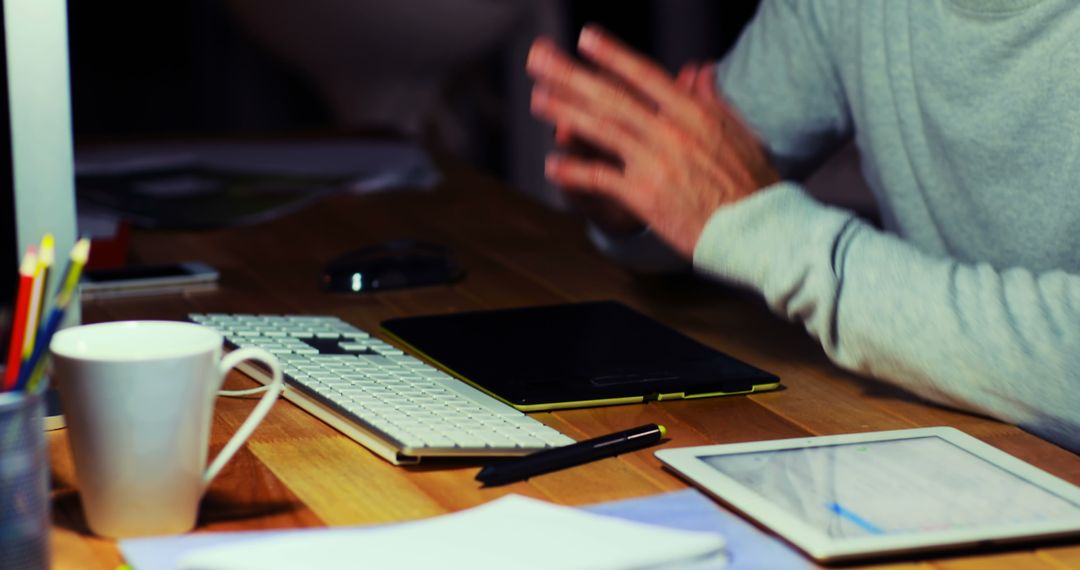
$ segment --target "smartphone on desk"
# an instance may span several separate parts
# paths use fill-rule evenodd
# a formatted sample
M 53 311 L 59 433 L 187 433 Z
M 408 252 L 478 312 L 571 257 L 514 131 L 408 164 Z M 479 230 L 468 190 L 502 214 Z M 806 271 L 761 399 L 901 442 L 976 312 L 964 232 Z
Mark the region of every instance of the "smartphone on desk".
M 87 299 L 110 297 L 165 294 L 186 291 L 207 289 L 215 287 L 219 277 L 218 271 L 204 263 L 191 261 L 172 264 L 152 265 L 136 265 L 113 268 L 88 270 L 84 272 L 81 283 L 82 298 Z

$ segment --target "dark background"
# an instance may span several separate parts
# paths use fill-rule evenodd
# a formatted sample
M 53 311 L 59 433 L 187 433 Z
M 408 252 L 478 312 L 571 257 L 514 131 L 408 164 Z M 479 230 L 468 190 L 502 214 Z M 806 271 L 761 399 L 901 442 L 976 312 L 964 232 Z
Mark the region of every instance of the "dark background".
M 247 35 L 221 0 L 116 0 L 112 2 L 69 2 L 74 127 L 77 142 L 138 138 L 146 136 L 281 133 L 297 131 L 334 132 L 354 129 L 336 123 L 322 96 L 302 73 L 281 61 Z M 757 0 L 717 2 L 712 0 L 633 0 L 574 2 L 562 0 L 564 44 L 587 22 L 598 23 L 673 70 L 686 60 L 718 59 L 730 46 L 756 9 Z M 445 100 L 465 118 L 469 141 L 458 153 L 478 166 L 504 178 L 507 173 L 506 139 L 516 135 L 506 129 L 514 102 L 507 99 L 514 62 L 508 58 L 512 37 L 446 84 Z M 667 22 L 667 30 L 658 30 L 657 22 Z

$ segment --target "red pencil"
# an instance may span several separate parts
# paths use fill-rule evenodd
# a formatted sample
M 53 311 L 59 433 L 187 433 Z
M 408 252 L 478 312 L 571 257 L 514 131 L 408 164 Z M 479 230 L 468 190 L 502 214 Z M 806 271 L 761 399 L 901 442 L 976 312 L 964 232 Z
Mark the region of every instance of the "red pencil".
M 37 262 L 36 246 L 29 246 L 19 269 L 19 282 L 14 315 L 11 330 L 11 338 L 6 368 L 3 379 L 3 390 L 9 390 L 14 388 L 18 377 L 23 351 L 26 325 Z

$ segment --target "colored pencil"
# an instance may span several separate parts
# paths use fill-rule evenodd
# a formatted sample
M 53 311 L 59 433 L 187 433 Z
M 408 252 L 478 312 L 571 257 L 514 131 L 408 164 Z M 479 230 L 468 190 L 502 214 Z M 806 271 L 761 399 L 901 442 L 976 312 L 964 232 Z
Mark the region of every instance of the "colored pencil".
M 3 378 L 2 388 L 6 391 L 14 388 L 19 375 L 19 371 L 22 358 L 27 317 L 33 285 L 33 280 L 37 262 L 37 258 L 34 246 L 30 246 L 24 256 L 19 271 L 19 279 L 11 329 L 11 335 L 6 368 Z
M 73 247 L 48 319 L 39 327 L 34 350 L 29 359 L 23 361 L 16 387 L 18 389 L 35 390 L 44 372 L 46 355 L 50 341 L 62 322 L 70 302 L 76 291 L 78 282 L 89 255 L 90 243 L 87 238 L 81 238 Z
M 41 319 L 47 293 L 46 284 L 47 276 L 54 257 L 54 243 L 51 234 L 46 234 L 38 251 L 37 262 L 33 279 L 33 285 L 28 312 L 26 317 L 22 356 L 23 360 L 29 357 L 32 353 L 36 339 L 36 335 Z

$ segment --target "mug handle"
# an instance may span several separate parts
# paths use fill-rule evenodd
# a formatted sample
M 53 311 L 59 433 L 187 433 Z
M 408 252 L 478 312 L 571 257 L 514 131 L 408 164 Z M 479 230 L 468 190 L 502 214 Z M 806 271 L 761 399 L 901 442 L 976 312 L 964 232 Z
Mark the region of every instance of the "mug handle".
M 233 436 L 213 460 L 204 474 L 202 484 L 204 490 L 250 436 L 267 414 L 284 388 L 284 380 L 278 360 L 269 352 L 259 348 L 249 347 L 235 350 L 224 356 L 219 364 L 220 384 L 231 369 L 247 360 L 257 360 L 266 365 L 271 371 L 272 379 L 265 394 Z

